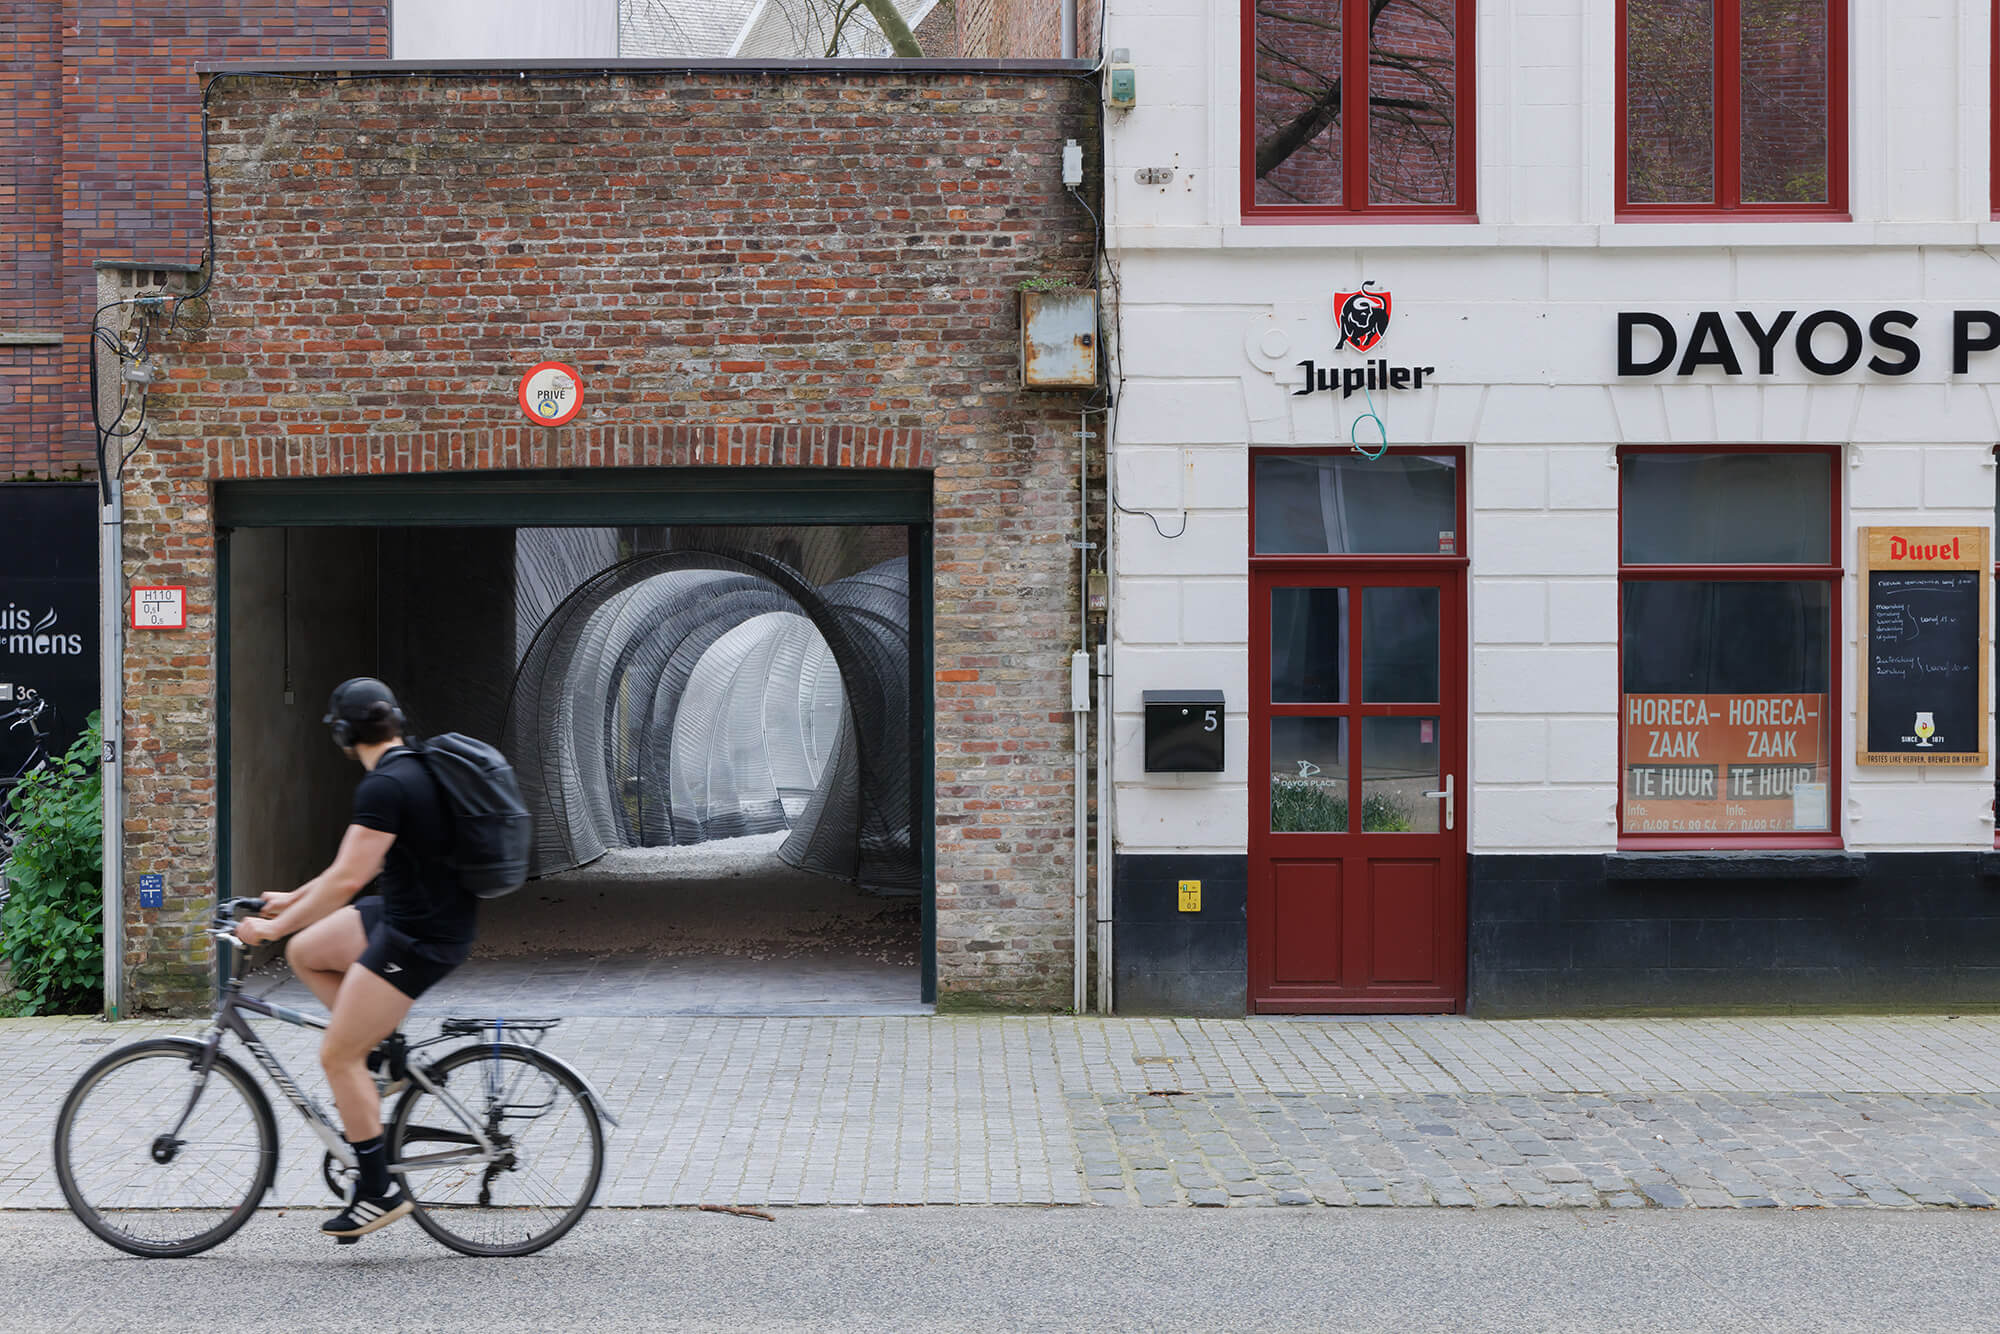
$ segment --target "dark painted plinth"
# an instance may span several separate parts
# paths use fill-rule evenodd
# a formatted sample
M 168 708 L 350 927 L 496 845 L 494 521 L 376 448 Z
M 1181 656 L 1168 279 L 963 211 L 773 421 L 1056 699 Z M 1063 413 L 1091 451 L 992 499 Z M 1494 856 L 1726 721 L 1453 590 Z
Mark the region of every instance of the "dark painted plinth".
M 1850 855 L 1748 858 L 1734 867 L 1727 855 L 1620 855 L 1476 856 L 1470 859 L 1469 914 L 1470 1012 L 1485 1017 L 1639 1011 L 1816 1008 L 1919 1008 L 2000 1005 L 2000 884 L 1988 853 Z
M 1241 1017 L 1247 1012 L 1247 859 L 1239 855 L 1119 855 L 1114 858 L 1114 1008 L 1118 1014 Z M 1196 914 L 1178 911 L 1178 881 L 1195 878 L 1202 882 L 1202 910 Z

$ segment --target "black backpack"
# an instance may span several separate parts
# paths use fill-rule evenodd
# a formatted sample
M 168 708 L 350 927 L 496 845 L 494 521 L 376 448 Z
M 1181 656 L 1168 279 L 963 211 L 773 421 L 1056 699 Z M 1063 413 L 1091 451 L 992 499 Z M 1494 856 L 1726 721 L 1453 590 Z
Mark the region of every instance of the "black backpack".
M 446 859 L 466 891 L 483 899 L 497 898 L 520 888 L 528 876 L 533 822 L 522 800 L 514 773 L 504 755 L 489 744 L 459 733 L 445 733 L 411 748 L 439 788 L 452 823 L 452 848 Z

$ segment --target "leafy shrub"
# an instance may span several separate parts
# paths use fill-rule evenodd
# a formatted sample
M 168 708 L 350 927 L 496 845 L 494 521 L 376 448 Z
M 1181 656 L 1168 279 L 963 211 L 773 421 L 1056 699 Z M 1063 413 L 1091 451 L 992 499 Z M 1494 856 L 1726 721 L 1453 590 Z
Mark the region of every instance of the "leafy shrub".
M 50 760 L 22 778 L 9 794 L 4 818 L 14 843 L 7 872 L 10 891 L 0 914 L 0 949 L 10 965 L 17 1006 L 23 1014 L 86 1012 L 100 1007 L 103 969 L 102 940 L 101 736 L 98 714 L 93 714 L 84 732 L 62 758 Z
M 1271 790 L 1271 828 L 1273 832 L 1316 832 L 1345 830 L 1348 816 L 1347 802 L 1329 785 L 1307 780 L 1273 778 Z

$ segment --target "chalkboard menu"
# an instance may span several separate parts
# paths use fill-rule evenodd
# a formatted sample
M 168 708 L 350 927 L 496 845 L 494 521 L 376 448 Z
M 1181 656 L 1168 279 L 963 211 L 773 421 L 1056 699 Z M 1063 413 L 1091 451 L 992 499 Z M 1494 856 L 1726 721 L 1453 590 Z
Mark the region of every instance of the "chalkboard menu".
M 1859 763 L 1984 765 L 1987 761 L 1989 599 L 1992 582 L 1986 529 L 1866 528 L 1862 529 L 1860 730 Z

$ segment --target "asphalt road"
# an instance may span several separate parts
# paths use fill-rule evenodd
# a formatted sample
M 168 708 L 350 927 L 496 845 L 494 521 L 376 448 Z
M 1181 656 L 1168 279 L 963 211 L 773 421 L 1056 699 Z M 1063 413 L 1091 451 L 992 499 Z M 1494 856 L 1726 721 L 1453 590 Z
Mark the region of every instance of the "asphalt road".
M 537 1330 L 1160 1330 L 1279 1329 L 1430 1330 L 1993 1330 L 1991 1275 L 2000 1217 L 1989 1211 L 1720 1213 L 1633 1211 L 918 1209 L 781 1209 L 773 1222 L 688 1211 L 600 1211 L 549 1253 L 519 1261 L 480 1261 L 447 1254 L 407 1222 L 341 1250 L 313 1235 L 319 1212 L 264 1213 L 222 1248 L 190 1261 L 143 1261 L 111 1252 L 61 1212 L 0 1212 L 0 1327 L 9 1330 Z

